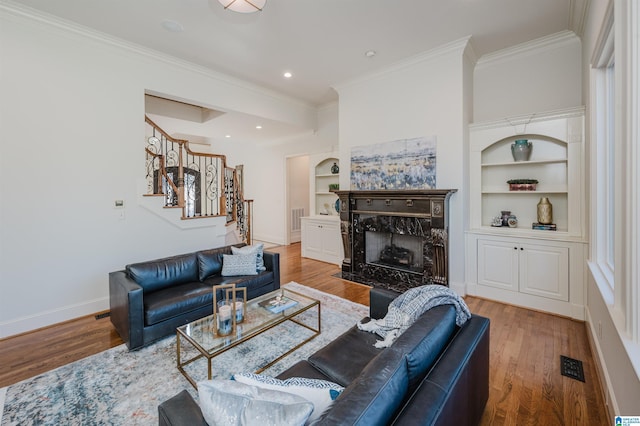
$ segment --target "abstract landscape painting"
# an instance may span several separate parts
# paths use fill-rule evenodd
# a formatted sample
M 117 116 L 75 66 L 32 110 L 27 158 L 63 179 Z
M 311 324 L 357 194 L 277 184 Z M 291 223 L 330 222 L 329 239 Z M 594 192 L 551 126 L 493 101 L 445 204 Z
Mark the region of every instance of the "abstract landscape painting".
M 351 154 L 351 189 L 357 190 L 406 189 L 434 189 L 436 185 L 436 136 L 398 140 L 378 144 L 353 147 Z

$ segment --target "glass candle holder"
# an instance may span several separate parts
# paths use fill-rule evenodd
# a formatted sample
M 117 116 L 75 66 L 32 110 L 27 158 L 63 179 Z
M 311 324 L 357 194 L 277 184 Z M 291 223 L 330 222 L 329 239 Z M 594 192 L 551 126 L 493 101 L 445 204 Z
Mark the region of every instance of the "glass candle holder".
M 226 335 L 231 334 L 233 326 L 232 307 L 230 303 L 226 300 L 222 300 L 217 303 L 218 314 L 217 317 L 217 333 L 220 335 Z
M 235 300 L 235 308 L 236 324 L 240 323 L 244 321 L 244 298 L 238 296 Z

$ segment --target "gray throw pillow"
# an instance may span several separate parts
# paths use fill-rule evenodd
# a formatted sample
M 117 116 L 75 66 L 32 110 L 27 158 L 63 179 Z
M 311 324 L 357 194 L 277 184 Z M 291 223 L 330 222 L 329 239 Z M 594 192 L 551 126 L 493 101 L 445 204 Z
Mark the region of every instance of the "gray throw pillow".
M 223 254 L 223 264 L 221 274 L 223 276 L 257 275 L 256 264 L 256 254 L 243 254 L 233 255 Z
M 236 255 L 239 254 L 256 254 L 256 269 L 258 273 L 262 272 L 266 270 L 264 263 L 264 257 L 263 253 L 264 245 L 263 243 L 258 243 L 258 244 L 241 247 L 231 247 L 232 254 Z

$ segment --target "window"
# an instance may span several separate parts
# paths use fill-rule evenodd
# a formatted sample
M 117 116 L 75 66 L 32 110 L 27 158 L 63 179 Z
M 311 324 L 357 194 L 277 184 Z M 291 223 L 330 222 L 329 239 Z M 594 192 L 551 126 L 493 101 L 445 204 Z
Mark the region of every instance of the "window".
M 611 25 L 605 29 L 604 35 L 593 59 L 595 83 L 594 105 L 595 119 L 595 143 L 593 185 L 595 189 L 594 212 L 593 218 L 594 228 L 594 260 L 611 288 L 614 289 L 615 229 L 616 181 L 615 112 L 615 67 L 613 19 Z

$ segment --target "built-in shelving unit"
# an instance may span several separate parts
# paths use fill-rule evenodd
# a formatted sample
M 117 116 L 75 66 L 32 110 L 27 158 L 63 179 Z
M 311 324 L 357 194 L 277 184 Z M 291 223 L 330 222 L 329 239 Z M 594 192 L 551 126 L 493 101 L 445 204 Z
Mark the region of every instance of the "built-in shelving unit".
M 489 123 L 470 125 L 470 217 L 466 240 L 467 266 L 467 293 L 568 316 L 584 320 L 584 264 L 586 257 L 585 177 L 584 140 L 584 108 L 578 108 L 548 113 L 512 118 Z M 556 231 L 532 229 L 532 224 L 537 221 L 537 205 L 542 197 L 547 197 L 553 206 L 553 222 L 557 227 Z M 527 139 L 533 146 L 530 161 L 514 161 L 510 146 L 518 139 Z M 501 211 L 509 211 L 519 219 L 517 228 L 491 226 L 493 218 L 501 215 Z M 510 191 L 507 181 L 512 179 L 534 179 L 538 181 L 535 191 Z
M 338 198 L 336 194 L 330 190 L 329 185 L 334 184 L 339 184 L 339 173 L 333 173 L 331 169 L 335 166 L 339 168 L 339 160 L 333 157 L 329 157 L 323 159 L 315 165 L 313 178 L 315 207 L 313 211 L 317 214 L 337 215 L 338 213 L 335 208 L 335 204 Z
M 343 257 L 343 251 L 341 239 L 339 214 L 336 207 L 338 199 L 337 194 L 330 189 L 330 185 L 339 185 L 339 160 L 335 152 L 315 155 L 310 157 L 310 166 L 311 216 L 301 218 L 301 256 L 341 265 Z

